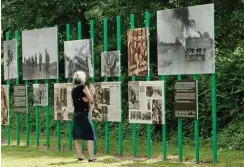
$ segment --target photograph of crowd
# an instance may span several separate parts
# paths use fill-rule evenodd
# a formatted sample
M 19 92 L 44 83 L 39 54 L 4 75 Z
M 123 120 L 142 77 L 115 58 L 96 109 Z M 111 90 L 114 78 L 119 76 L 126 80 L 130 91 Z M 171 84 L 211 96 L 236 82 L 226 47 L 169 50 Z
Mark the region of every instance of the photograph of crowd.
M 108 52 L 102 52 L 101 55 L 101 74 L 102 76 L 113 77 L 118 77 L 120 74 L 120 59 L 119 55 L 120 57 L 120 52 L 118 51 L 110 51 Z
M 49 79 L 56 79 L 57 77 L 57 59 L 58 55 L 57 48 L 57 27 L 52 27 L 50 28 L 45 28 L 33 30 L 23 31 L 22 34 L 22 55 L 23 76 L 23 80 Z
M 148 71 L 148 32 L 147 28 L 136 28 L 138 29 L 129 30 L 127 33 L 128 43 L 127 41 L 128 53 L 128 75 L 131 76 L 146 76 Z
M 48 104 L 48 85 L 46 84 L 33 84 L 33 106 L 47 106 Z
M 17 55 L 17 41 L 15 40 L 7 40 L 9 41 L 4 41 L 4 80 L 14 79 L 17 78 L 17 63 L 16 59 Z
M 1 125 L 8 125 L 8 89 L 7 85 L 1 85 Z
M 65 78 L 73 78 L 73 74 L 77 71 L 81 70 L 85 72 L 89 77 L 93 77 L 92 57 L 92 41 L 89 39 L 82 39 L 84 40 L 65 41 L 64 44 L 65 65 Z
M 157 13 L 157 34 L 158 38 L 157 42 L 158 54 L 158 75 L 166 75 L 189 74 L 197 74 L 214 73 L 215 71 L 214 39 L 214 4 L 206 4 L 202 5 L 180 8 L 170 9 L 159 11 Z

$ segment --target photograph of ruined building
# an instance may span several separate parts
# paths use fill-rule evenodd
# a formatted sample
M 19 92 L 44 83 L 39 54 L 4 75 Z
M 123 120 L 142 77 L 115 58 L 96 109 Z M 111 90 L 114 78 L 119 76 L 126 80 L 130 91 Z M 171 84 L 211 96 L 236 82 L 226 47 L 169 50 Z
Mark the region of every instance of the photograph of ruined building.
M 200 74 L 215 73 L 214 43 L 214 4 L 206 4 L 208 5 L 203 5 L 181 8 L 172 9 L 159 11 L 157 13 L 157 33 L 158 39 L 157 43 L 158 47 L 158 74 L 161 75 L 193 74 Z

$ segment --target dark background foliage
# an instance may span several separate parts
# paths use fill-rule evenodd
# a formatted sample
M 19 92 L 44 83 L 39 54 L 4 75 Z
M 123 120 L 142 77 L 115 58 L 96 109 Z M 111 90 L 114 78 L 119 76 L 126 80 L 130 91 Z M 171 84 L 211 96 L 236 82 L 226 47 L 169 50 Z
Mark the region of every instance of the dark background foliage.
M 14 31 L 19 30 L 19 62 L 21 62 L 21 31 L 25 29 L 32 29 L 58 25 L 59 31 L 59 52 L 60 82 L 67 82 L 64 77 L 63 41 L 66 41 L 66 23 L 71 24 L 71 40 L 77 39 L 77 22 L 81 20 L 82 26 L 82 38 L 89 38 L 89 20 L 95 20 L 95 37 L 96 81 L 101 81 L 104 79 L 100 77 L 100 54 L 103 49 L 103 18 L 108 18 L 108 46 L 109 50 L 116 50 L 116 16 L 121 16 L 122 62 L 127 62 L 127 37 L 126 33 L 130 26 L 130 13 L 135 14 L 135 27 L 141 27 L 145 26 L 145 12 L 150 11 L 150 36 L 151 72 L 152 80 L 158 80 L 161 78 L 157 74 L 157 62 L 156 11 L 166 9 L 212 3 L 212 0 L 145 0 L 141 1 L 137 0 L 109 0 L 105 2 L 98 0 L 65 0 L 2 0 L 2 25 L 3 33 L 2 40 L 5 40 L 5 32 L 10 31 L 10 39 L 14 38 Z M 236 149 L 243 149 L 244 145 L 241 146 L 238 141 L 244 141 L 244 34 L 244 4 L 239 0 L 215 0 L 215 44 L 216 66 L 217 88 L 217 123 L 219 135 L 219 145 L 222 147 L 232 147 Z M 199 114 L 200 136 L 208 139 L 211 135 L 212 126 L 211 109 L 211 79 L 210 75 L 199 75 Z M 167 76 L 167 103 L 166 107 L 167 111 L 167 126 L 168 136 L 173 140 L 177 131 L 177 120 L 174 116 L 173 105 L 173 86 L 176 76 Z M 128 121 L 127 86 L 127 81 L 131 79 L 127 77 L 127 63 L 122 63 L 123 89 L 123 106 L 123 130 L 125 138 L 132 138 L 132 128 Z M 56 81 L 51 79 L 49 87 L 51 122 L 50 127 L 52 136 L 56 136 L 56 123 L 53 119 L 53 83 Z M 34 81 L 29 81 L 30 87 L 29 106 L 30 131 L 35 133 L 35 110 L 32 106 L 32 89 L 31 85 Z M 183 120 L 183 127 L 184 136 L 191 138 L 194 136 L 194 122 L 191 120 Z M 162 125 L 153 125 L 152 138 L 161 141 Z M 45 108 L 40 108 L 40 127 L 41 132 L 45 133 Z M 118 123 L 110 123 L 110 132 L 111 136 L 118 136 Z M 145 139 L 146 130 L 145 125 L 138 125 L 138 137 Z M 98 137 L 104 137 L 104 123 L 98 123 L 97 132 Z M 62 122 L 62 135 L 68 135 L 67 128 L 67 122 Z M 12 108 L 11 120 L 11 126 L 13 131 L 15 128 L 15 116 Z M 21 131 L 25 132 L 25 116 L 21 116 Z M 20 83 L 24 84 L 22 77 L 21 63 L 20 66 Z M 1 71 L 3 75 L 3 50 L 1 61 L 2 66 Z M 7 82 L 1 76 L 2 85 Z M 193 76 L 181 76 L 184 78 L 193 78 Z M 11 86 L 16 82 L 12 79 Z M 11 97 L 11 106 L 14 103 Z M 145 80 L 145 78 L 137 78 L 141 80 Z

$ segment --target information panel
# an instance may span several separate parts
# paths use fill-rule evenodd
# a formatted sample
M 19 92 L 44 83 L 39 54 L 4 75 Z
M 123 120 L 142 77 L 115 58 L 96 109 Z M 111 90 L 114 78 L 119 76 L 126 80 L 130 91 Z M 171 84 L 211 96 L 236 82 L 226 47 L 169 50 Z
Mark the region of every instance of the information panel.
M 177 81 L 175 84 L 175 90 L 174 97 L 175 101 L 174 103 L 175 117 L 182 118 L 198 118 L 198 110 L 197 105 L 198 107 L 197 90 L 197 81 L 193 80 L 180 80 L 182 81 Z
M 26 85 L 14 85 L 14 102 L 15 112 L 18 113 L 25 114 L 27 110 L 26 109 Z

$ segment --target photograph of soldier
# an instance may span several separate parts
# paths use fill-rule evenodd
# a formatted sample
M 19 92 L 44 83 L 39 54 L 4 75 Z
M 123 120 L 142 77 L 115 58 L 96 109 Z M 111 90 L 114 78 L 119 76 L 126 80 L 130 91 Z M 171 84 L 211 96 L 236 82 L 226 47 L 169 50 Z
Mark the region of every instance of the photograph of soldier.
M 47 86 L 49 85 L 43 84 L 33 84 L 33 106 L 47 106 L 48 104 L 48 97 Z
M 162 100 L 152 100 L 152 123 L 155 124 L 162 124 L 162 118 L 163 120 L 162 113 Z
M 54 86 L 54 113 L 55 111 L 54 115 L 54 119 L 57 120 L 64 120 L 65 116 L 65 114 L 67 106 L 67 85 L 64 83 L 55 83 Z
M 142 115 L 142 120 L 148 120 L 148 121 L 152 119 L 151 112 L 143 112 L 141 113 Z
M 7 90 L 8 92 L 7 87 L 7 85 L 1 85 L 1 125 L 8 125 L 8 104 L 7 99 L 8 101 L 7 97 L 8 98 Z
M 206 4 L 204 5 L 192 6 L 188 7 L 169 9 L 165 10 L 157 11 L 157 34 L 158 38 L 157 42 L 158 64 L 158 75 L 166 75 L 189 74 L 206 74 L 215 72 L 214 40 L 214 4 Z
M 72 78 L 75 72 L 81 70 L 85 72 L 89 77 L 93 77 L 92 60 L 92 41 L 89 39 L 83 39 L 85 40 L 81 40 L 65 41 L 64 43 L 65 71 L 65 78 Z
M 128 95 L 129 105 L 129 109 L 135 110 L 139 110 L 139 82 L 128 82 Z
M 23 69 L 23 80 L 47 79 L 56 79 L 57 77 L 57 59 L 58 55 L 57 48 L 57 29 L 56 27 L 52 27 L 50 28 L 46 28 L 35 30 L 22 31 L 22 53 L 23 57 L 22 61 Z
M 149 98 L 147 101 L 147 110 L 151 110 L 151 100 Z
M 16 72 L 17 64 L 16 59 L 17 53 L 16 55 L 17 44 L 16 40 L 7 40 L 9 41 L 4 41 L 4 80 L 7 80 L 17 78 L 17 70 Z
M 162 90 L 161 92 L 162 87 L 154 86 L 146 86 L 146 97 L 154 98 L 158 98 L 162 97 Z
M 101 55 L 101 76 L 114 77 L 118 77 L 120 74 L 120 64 L 119 59 L 120 61 L 119 55 L 120 57 L 120 52 L 118 51 L 111 51 L 107 52 L 102 52 Z
M 147 32 L 147 28 L 139 28 L 131 30 L 130 29 L 127 33 L 128 39 L 127 48 L 128 46 L 128 75 L 131 76 L 145 76 L 147 75 L 148 67 L 148 56 L 147 37 L 148 33 Z

